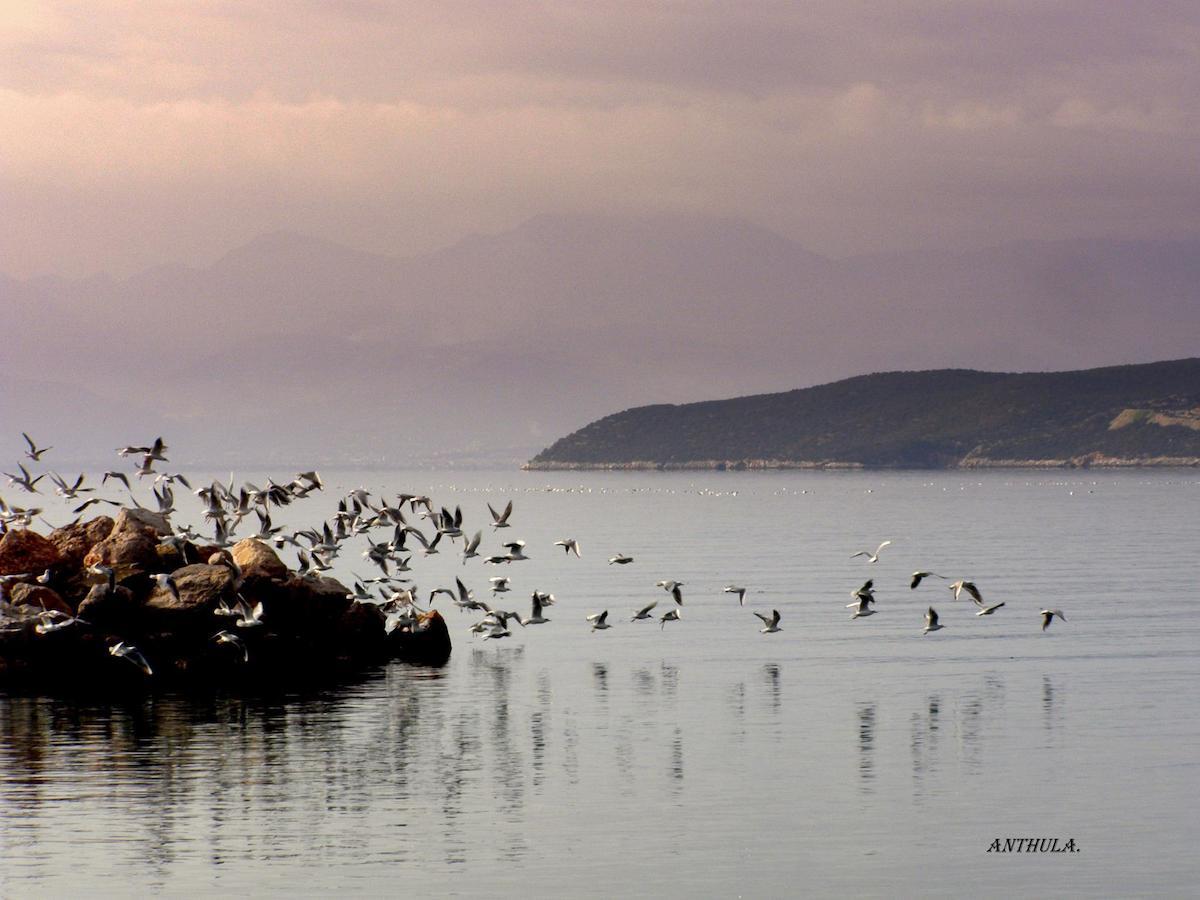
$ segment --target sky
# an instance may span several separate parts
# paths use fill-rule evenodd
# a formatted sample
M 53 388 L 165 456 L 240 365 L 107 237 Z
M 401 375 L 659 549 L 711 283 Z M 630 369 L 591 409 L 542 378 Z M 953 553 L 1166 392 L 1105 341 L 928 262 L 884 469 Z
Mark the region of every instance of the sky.
M 1200 235 L 1200 7 L 1196 3 L 1087 0 L 988 2 L 722 2 L 417 0 L 413 2 L 262 0 L 255 2 L 5 2 L 0 15 L 0 271 L 13 276 L 129 274 L 172 261 L 203 265 L 261 234 L 287 229 L 393 257 L 426 253 L 474 234 L 498 234 L 540 214 L 696 214 L 742 219 L 832 258 L 926 248 L 973 249 L 1014 240 L 1100 237 L 1186 240 Z

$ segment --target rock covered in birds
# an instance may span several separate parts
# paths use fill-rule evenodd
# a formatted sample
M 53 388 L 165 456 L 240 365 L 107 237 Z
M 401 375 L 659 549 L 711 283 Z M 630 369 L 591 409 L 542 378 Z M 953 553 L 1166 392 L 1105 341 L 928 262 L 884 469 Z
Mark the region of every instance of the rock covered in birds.
M 26 573 L 40 574 L 47 569 L 60 565 L 62 558 L 57 548 L 45 537 L 29 529 L 10 529 L 0 539 L 0 575 L 12 575 Z

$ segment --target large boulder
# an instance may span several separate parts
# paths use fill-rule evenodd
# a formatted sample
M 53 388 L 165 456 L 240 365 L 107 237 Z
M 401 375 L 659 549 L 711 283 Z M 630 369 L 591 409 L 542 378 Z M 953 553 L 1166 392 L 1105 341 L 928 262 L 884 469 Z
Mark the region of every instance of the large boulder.
M 452 648 L 448 626 L 436 609 L 419 616 L 416 624 L 410 629 L 398 629 L 387 635 L 387 644 L 390 654 L 409 662 L 433 665 L 443 665 L 449 658 Z
M 253 538 L 247 538 L 237 543 L 232 549 L 232 557 L 247 579 L 259 577 L 283 580 L 289 576 L 289 570 L 273 549 L 261 541 Z
M 103 628 L 118 628 L 129 623 L 136 614 L 139 606 L 132 592 L 123 585 L 117 585 L 111 592 L 106 584 L 94 585 L 79 605 L 77 615 L 96 626 Z
M 119 513 L 113 529 L 115 530 L 134 524 L 152 529 L 159 536 L 168 536 L 172 534 L 173 530 L 166 516 L 140 507 L 124 508 Z
M 231 604 L 235 601 L 233 572 L 227 567 L 222 565 L 193 564 L 176 570 L 171 576 L 179 592 L 178 598 L 167 588 L 156 585 L 144 605 L 145 612 L 153 617 L 157 625 L 171 630 L 173 623 L 183 624 L 184 620 L 195 620 L 204 624 L 213 624 L 212 614 L 221 602 Z
M 0 539 L 0 575 L 25 574 L 40 575 L 47 569 L 61 564 L 63 560 L 56 546 L 43 536 L 28 529 L 14 529 L 6 532 Z
M 81 567 L 84 558 L 88 551 L 112 532 L 115 520 L 107 516 L 100 516 L 85 522 L 79 522 L 53 530 L 48 536 L 48 540 L 55 545 L 66 565 L 76 569 Z
M 85 566 L 101 564 L 115 568 L 122 567 L 149 572 L 158 571 L 158 558 L 159 531 L 144 520 L 144 515 L 152 515 L 143 510 L 124 509 L 118 516 L 109 535 L 90 549 L 82 561 Z
M 52 610 L 64 613 L 72 616 L 75 610 L 54 590 L 43 585 L 22 583 L 14 586 L 10 592 L 10 603 L 14 606 L 23 606 L 39 610 Z
M 265 617 L 272 630 L 295 635 L 320 636 L 335 628 L 352 605 L 347 588 L 338 580 L 328 577 L 318 577 L 306 578 L 294 576 L 284 583 L 280 592 L 264 603 Z

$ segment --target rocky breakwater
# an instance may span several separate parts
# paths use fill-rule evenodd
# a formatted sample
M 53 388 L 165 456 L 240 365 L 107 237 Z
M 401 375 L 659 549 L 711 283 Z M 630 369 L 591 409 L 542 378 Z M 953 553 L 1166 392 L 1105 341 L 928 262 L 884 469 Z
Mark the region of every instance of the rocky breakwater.
M 250 537 L 226 549 L 177 540 L 161 516 L 139 509 L 124 509 L 115 519 L 103 517 L 57 529 L 44 536 L 29 528 L 8 530 L 0 539 L 0 684 L 44 687 L 143 684 L 170 686 L 280 686 L 346 676 L 394 658 L 440 666 L 452 649 L 447 626 L 437 611 L 385 616 L 377 605 L 357 603 L 348 589 L 334 578 L 292 572 L 269 545 Z

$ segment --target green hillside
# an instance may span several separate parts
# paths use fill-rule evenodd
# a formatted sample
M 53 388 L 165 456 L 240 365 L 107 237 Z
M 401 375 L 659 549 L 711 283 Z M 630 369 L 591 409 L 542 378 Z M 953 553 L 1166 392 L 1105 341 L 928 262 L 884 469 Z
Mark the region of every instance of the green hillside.
M 531 461 L 530 468 L 648 465 L 659 466 L 861 465 L 867 467 L 935 468 L 1028 462 L 1050 465 L 1157 463 L 1192 464 L 1200 455 L 1200 358 L 1070 372 L 1013 374 L 960 370 L 878 373 L 794 391 L 688 404 L 638 407 L 602 418 L 555 442 Z

